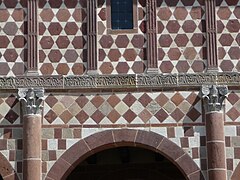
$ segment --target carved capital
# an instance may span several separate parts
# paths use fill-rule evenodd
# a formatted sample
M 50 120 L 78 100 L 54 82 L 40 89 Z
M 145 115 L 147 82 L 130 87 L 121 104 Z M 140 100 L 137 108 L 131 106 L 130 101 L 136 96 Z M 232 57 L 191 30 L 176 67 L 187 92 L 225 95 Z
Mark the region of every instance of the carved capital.
M 40 114 L 42 109 L 43 108 L 42 103 L 44 99 L 44 89 L 42 88 L 20 88 L 19 90 L 18 88 L 18 93 L 19 99 L 21 103 L 23 109 L 24 115 L 35 114 Z
M 219 111 L 221 111 L 223 106 L 224 100 L 227 96 L 228 92 L 228 87 L 226 86 L 208 85 L 203 85 L 201 90 L 203 99 L 205 103 L 205 108 L 206 112 Z

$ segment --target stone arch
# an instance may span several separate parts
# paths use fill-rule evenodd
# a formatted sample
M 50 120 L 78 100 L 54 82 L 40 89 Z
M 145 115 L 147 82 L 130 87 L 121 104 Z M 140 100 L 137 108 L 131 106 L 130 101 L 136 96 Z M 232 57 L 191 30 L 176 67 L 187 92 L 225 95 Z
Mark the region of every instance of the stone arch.
M 231 177 L 231 180 L 239 180 L 240 178 L 240 163 L 239 163 L 233 173 Z
M 19 180 L 17 179 L 19 179 L 15 171 L 9 162 L 4 156 L 1 152 L 0 155 L 0 174 L 4 180 L 11 179 Z
M 66 151 L 57 161 L 53 166 L 48 173 L 46 177 L 47 180 L 53 180 L 65 179 L 77 165 L 89 156 L 106 149 L 119 147 L 124 146 L 133 146 L 140 147 L 154 151 L 158 152 L 170 160 L 174 164 L 178 167 L 178 169 L 182 172 L 186 179 L 191 180 L 203 180 L 204 178 L 202 172 L 190 156 L 174 143 L 165 137 L 155 133 L 141 130 L 121 129 L 117 130 L 108 130 L 96 133 L 79 141 Z

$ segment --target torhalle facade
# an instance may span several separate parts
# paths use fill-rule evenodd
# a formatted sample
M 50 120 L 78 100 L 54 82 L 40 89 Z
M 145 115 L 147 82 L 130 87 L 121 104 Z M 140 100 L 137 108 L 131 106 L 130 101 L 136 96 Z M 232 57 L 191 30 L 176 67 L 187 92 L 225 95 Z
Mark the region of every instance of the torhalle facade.
M 0 0 L 0 179 L 9 180 L 60 180 L 64 179 L 73 180 L 160 180 L 240 180 L 240 174 L 240 42 L 240 0 Z

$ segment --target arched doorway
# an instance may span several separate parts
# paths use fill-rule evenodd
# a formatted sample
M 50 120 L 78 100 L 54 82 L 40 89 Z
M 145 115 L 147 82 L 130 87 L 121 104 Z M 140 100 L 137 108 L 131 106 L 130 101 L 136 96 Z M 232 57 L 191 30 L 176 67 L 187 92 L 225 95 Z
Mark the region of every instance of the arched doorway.
M 161 179 L 168 180 L 185 180 L 185 178 L 179 169 L 171 162 L 159 153 L 149 150 L 141 148 L 133 147 L 118 147 L 116 148 L 108 149 L 97 153 L 89 157 L 78 165 L 76 167 L 67 178 L 67 180 L 76 180 L 80 179 L 89 180 L 113 180 L 157 180 Z
M 108 149 L 120 147 L 136 147 L 150 150 L 158 153 L 162 155 L 167 159 L 173 163 L 182 173 L 187 180 L 204 180 L 204 176 L 199 168 L 189 155 L 185 152 L 178 146 L 174 143 L 168 139 L 158 134 L 148 131 L 139 130 L 123 129 L 118 130 L 108 130 L 97 133 L 94 134 L 81 140 L 75 144 L 64 153 L 51 168 L 46 177 L 46 179 L 57 180 L 65 180 L 77 166 L 87 158 L 94 154 Z

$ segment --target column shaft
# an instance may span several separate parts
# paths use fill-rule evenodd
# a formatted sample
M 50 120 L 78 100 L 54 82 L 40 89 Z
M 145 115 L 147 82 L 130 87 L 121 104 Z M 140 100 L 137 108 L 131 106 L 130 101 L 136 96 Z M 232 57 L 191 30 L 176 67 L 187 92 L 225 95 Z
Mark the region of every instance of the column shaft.
M 156 18 L 156 0 L 147 0 L 147 62 L 148 60 L 147 71 L 149 73 L 156 73 L 158 72 L 158 68 L 157 49 L 157 37 Z
M 41 160 L 41 115 L 34 114 L 32 115 L 25 115 L 23 118 L 23 179 L 26 180 L 40 180 L 41 178 L 41 172 L 42 174 L 41 165 L 42 161 Z
M 224 126 L 224 122 L 223 113 L 220 111 L 214 111 L 206 114 L 206 128 L 207 152 L 208 172 L 208 179 L 211 180 L 226 180 L 227 178 L 226 164 L 225 143 Z

